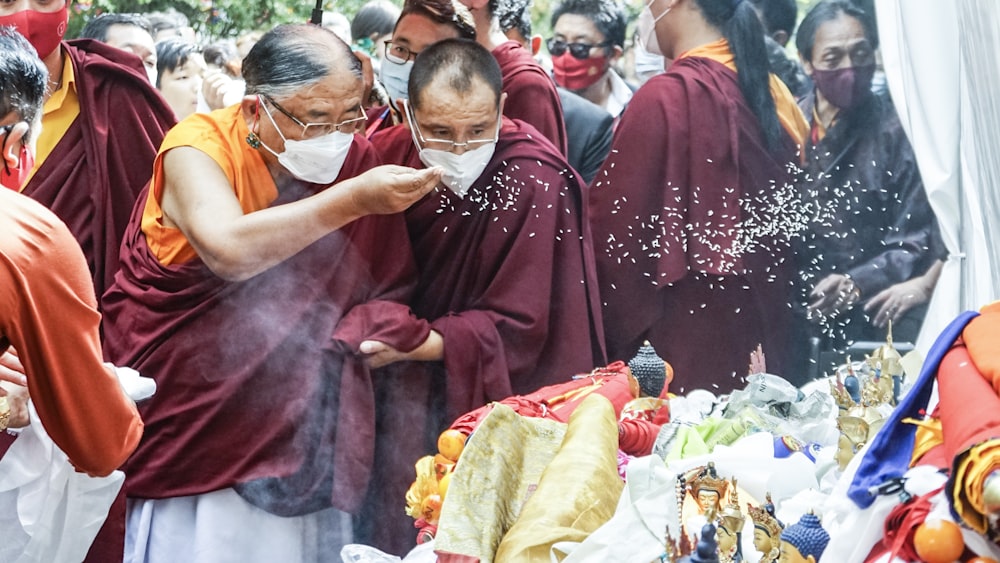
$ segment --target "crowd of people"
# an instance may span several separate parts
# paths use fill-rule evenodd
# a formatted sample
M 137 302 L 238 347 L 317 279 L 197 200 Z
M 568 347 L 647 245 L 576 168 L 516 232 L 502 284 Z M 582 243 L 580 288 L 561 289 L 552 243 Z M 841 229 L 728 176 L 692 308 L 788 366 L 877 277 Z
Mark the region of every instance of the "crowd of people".
M 4 164 L 0 177 L 0 399 L 0 430 L 40 422 L 78 470 L 99 476 L 123 467 L 125 487 L 88 555 L 88 561 L 338 561 L 339 545 L 361 541 L 401 555 L 412 545 L 412 525 L 401 508 L 414 463 L 453 419 L 484 404 L 537 389 L 632 355 L 648 340 L 674 369 L 673 389 L 727 393 L 742 386 L 747 354 L 762 343 L 771 371 L 802 384 L 808 369 L 807 339 L 814 335 L 835 350 L 858 340 L 881 340 L 892 322 L 897 342 L 915 338 L 946 254 L 911 148 L 878 73 L 878 38 L 872 13 L 847 0 L 822 0 L 799 21 L 795 0 L 647 0 L 628 39 L 626 9 L 618 0 L 564 0 L 553 5 L 550 37 L 533 36 L 529 2 L 488 0 L 373 0 L 351 21 L 329 13 L 322 25 L 290 24 L 205 43 L 175 14 L 103 14 L 90 19 L 78 39 L 64 38 L 69 0 L 17 0 L 0 5 L 0 121 Z M 110 364 L 131 367 L 157 382 L 157 393 L 136 407 L 117 387 Z M 29 398 L 41 420 L 27 420 Z

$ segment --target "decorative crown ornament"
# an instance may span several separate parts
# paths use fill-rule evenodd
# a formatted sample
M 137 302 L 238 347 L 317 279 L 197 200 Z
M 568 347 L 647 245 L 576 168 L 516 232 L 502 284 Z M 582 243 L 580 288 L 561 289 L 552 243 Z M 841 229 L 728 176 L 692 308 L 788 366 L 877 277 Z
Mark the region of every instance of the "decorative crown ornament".
M 748 507 L 747 511 L 753 522 L 755 527 L 764 531 L 767 535 L 773 539 L 779 538 L 783 528 L 782 524 L 777 519 L 774 514 L 774 506 L 771 500 L 770 493 L 766 493 L 766 504 L 759 507 L 754 506 L 748 503 Z
M 718 494 L 720 502 L 725 496 L 729 487 L 729 481 L 719 477 L 714 462 L 709 462 L 707 466 L 701 468 L 693 478 L 688 479 L 690 492 L 696 497 L 700 491 L 711 491 Z
M 630 369 L 633 375 L 639 383 L 642 395 L 659 398 L 664 388 L 670 381 L 668 377 L 668 365 L 656 352 L 649 342 L 645 341 L 637 353 L 628 363 Z

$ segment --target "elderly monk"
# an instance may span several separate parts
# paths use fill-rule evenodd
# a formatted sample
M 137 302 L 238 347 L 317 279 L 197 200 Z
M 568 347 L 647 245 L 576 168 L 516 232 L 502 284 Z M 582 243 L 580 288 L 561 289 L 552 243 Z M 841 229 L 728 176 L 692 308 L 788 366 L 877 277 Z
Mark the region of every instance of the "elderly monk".
M 187 118 L 169 133 L 159 153 L 148 192 L 134 212 L 123 244 L 122 267 L 106 297 L 106 338 L 109 357 L 157 380 L 158 394 L 141 409 L 148 432 L 127 465 L 129 503 L 127 561 L 315 561 L 352 540 L 349 513 L 358 507 L 367 484 L 374 443 L 374 410 L 371 373 L 356 352 L 362 340 L 375 339 L 418 356 L 430 330 L 404 306 L 416 275 L 401 211 L 433 189 L 441 177 L 439 169 L 417 171 L 399 166 L 380 167 L 372 145 L 354 133 L 364 127 L 362 65 L 343 42 L 326 28 L 290 24 L 267 32 L 244 59 L 247 94 L 239 105 Z
M 503 91 L 507 94 L 508 100 L 504 107 L 504 116 L 513 119 L 518 119 L 530 124 L 549 140 L 565 156 L 568 143 L 560 98 L 553 80 L 534 58 L 532 53 L 516 41 L 508 39 L 502 30 L 498 18 L 498 0 L 460 0 L 472 13 L 476 28 L 476 40 L 490 51 L 500 65 L 503 79 Z
M 68 20 L 68 0 L 14 0 L 0 4 L 0 26 L 14 26 L 29 40 L 49 71 L 49 90 L 31 176 L 23 187 L 23 193 L 47 206 L 63 220 L 80 243 L 92 274 L 97 296 L 102 295 L 118 267 L 118 252 L 124 230 L 137 196 L 149 178 L 154 157 L 166 131 L 175 121 L 172 111 L 150 83 L 141 61 L 135 55 L 93 40 L 61 42 Z
M 674 60 L 667 72 L 651 79 L 638 90 L 623 114 L 609 157 L 591 186 L 595 247 L 610 357 L 629 359 L 646 339 L 674 367 L 678 389 L 704 388 L 720 394 L 742 387 L 746 352 L 761 343 L 768 356 L 768 367 L 783 375 L 790 316 L 791 282 L 787 234 L 780 232 L 789 216 L 777 194 L 791 192 L 786 171 L 808 127 L 787 88 L 768 69 L 761 25 L 750 3 L 727 0 L 651 0 L 640 15 L 638 37 L 650 51 Z
M 66 227 L 49 209 L 16 192 L 23 172 L 29 169 L 46 89 L 47 70 L 24 38 L 8 28 L 0 28 L 0 125 L 3 166 L 0 175 L 0 265 L 0 381 L 0 435 L 4 439 L 0 451 L 6 451 L 8 435 L 1 431 L 29 424 L 27 401 L 29 394 L 44 430 L 77 469 L 95 477 L 111 474 L 135 448 L 142 433 L 142 423 L 134 405 L 123 392 L 111 367 L 103 363 L 99 334 L 100 317 L 89 272 L 79 246 Z M 83 552 L 70 555 L 82 560 L 97 529 L 83 525 L 60 534 L 66 543 L 78 545 Z M 0 527 L 7 556 L 30 540 L 23 531 Z M 119 512 L 118 529 L 123 531 L 123 512 Z M 33 465 L 26 470 L 39 473 L 43 468 Z M 105 508 L 95 518 L 108 515 Z M 117 541 L 120 546 L 123 536 L 120 532 Z
M 400 375 L 385 392 L 383 425 L 392 446 L 390 453 L 406 469 L 380 488 L 397 505 L 412 478 L 411 465 L 426 450 L 428 437 L 434 437 L 459 415 L 486 403 L 568 380 L 570 376 L 604 364 L 593 260 L 582 185 L 561 155 L 528 124 L 501 116 L 504 103 L 499 66 L 486 49 L 469 40 L 452 39 L 437 43 L 422 52 L 413 66 L 405 110 L 409 127 L 397 126 L 376 136 L 373 141 L 385 160 L 414 167 L 440 165 L 446 169 L 441 186 L 405 212 L 420 278 L 411 302 L 415 315 L 430 320 L 438 345 L 431 364 L 396 366 Z M 375 357 L 386 362 L 410 357 L 371 342 Z

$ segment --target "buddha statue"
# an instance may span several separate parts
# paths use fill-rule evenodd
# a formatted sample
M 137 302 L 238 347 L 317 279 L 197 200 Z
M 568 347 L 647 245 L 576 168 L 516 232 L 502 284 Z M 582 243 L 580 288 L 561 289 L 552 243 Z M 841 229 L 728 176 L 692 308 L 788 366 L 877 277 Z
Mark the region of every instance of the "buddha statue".
M 811 512 L 802 516 L 799 522 L 785 528 L 781 534 L 781 542 L 779 563 L 817 563 L 820 559 L 829 542 L 830 536 L 823 528 L 819 518 Z
M 777 561 L 780 553 L 780 538 L 783 526 L 774 514 L 774 506 L 771 500 L 771 494 L 767 492 L 765 505 L 758 507 L 748 504 L 748 512 L 754 524 L 754 534 L 753 545 L 762 555 L 760 563 L 773 563 Z
M 740 563 L 744 561 L 741 544 L 742 532 L 746 519 L 740 508 L 735 477 L 730 484 L 730 499 L 719 514 L 717 529 L 718 555 L 720 563 Z
M 649 342 L 645 341 L 637 353 L 628 363 L 629 368 L 633 376 L 638 382 L 642 396 L 651 397 L 662 397 L 664 388 L 671 382 L 673 374 L 669 365 L 659 356 Z

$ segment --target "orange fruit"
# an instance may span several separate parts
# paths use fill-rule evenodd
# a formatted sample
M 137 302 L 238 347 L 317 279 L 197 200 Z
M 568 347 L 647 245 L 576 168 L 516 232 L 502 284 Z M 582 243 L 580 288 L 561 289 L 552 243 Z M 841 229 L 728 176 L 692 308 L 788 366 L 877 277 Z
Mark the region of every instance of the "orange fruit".
M 914 533 L 913 542 L 915 550 L 922 560 L 927 563 L 953 563 L 964 553 L 964 540 L 958 525 L 948 520 L 937 519 L 924 521 Z
M 437 444 L 440 454 L 453 462 L 457 462 L 463 450 L 467 438 L 465 434 L 455 429 L 447 429 L 439 435 Z
M 437 494 L 430 494 L 421 502 L 421 517 L 429 524 L 437 524 L 440 514 L 442 503 L 441 497 Z
M 439 480 L 446 474 L 451 472 L 453 470 L 455 463 L 439 453 L 434 456 L 434 461 L 435 477 Z
M 978 556 L 968 560 L 966 563 L 1000 563 L 995 559 L 987 557 L 982 556 Z
M 438 482 L 438 491 L 441 498 L 444 499 L 446 496 L 452 474 L 452 472 L 448 472 L 441 477 Z

